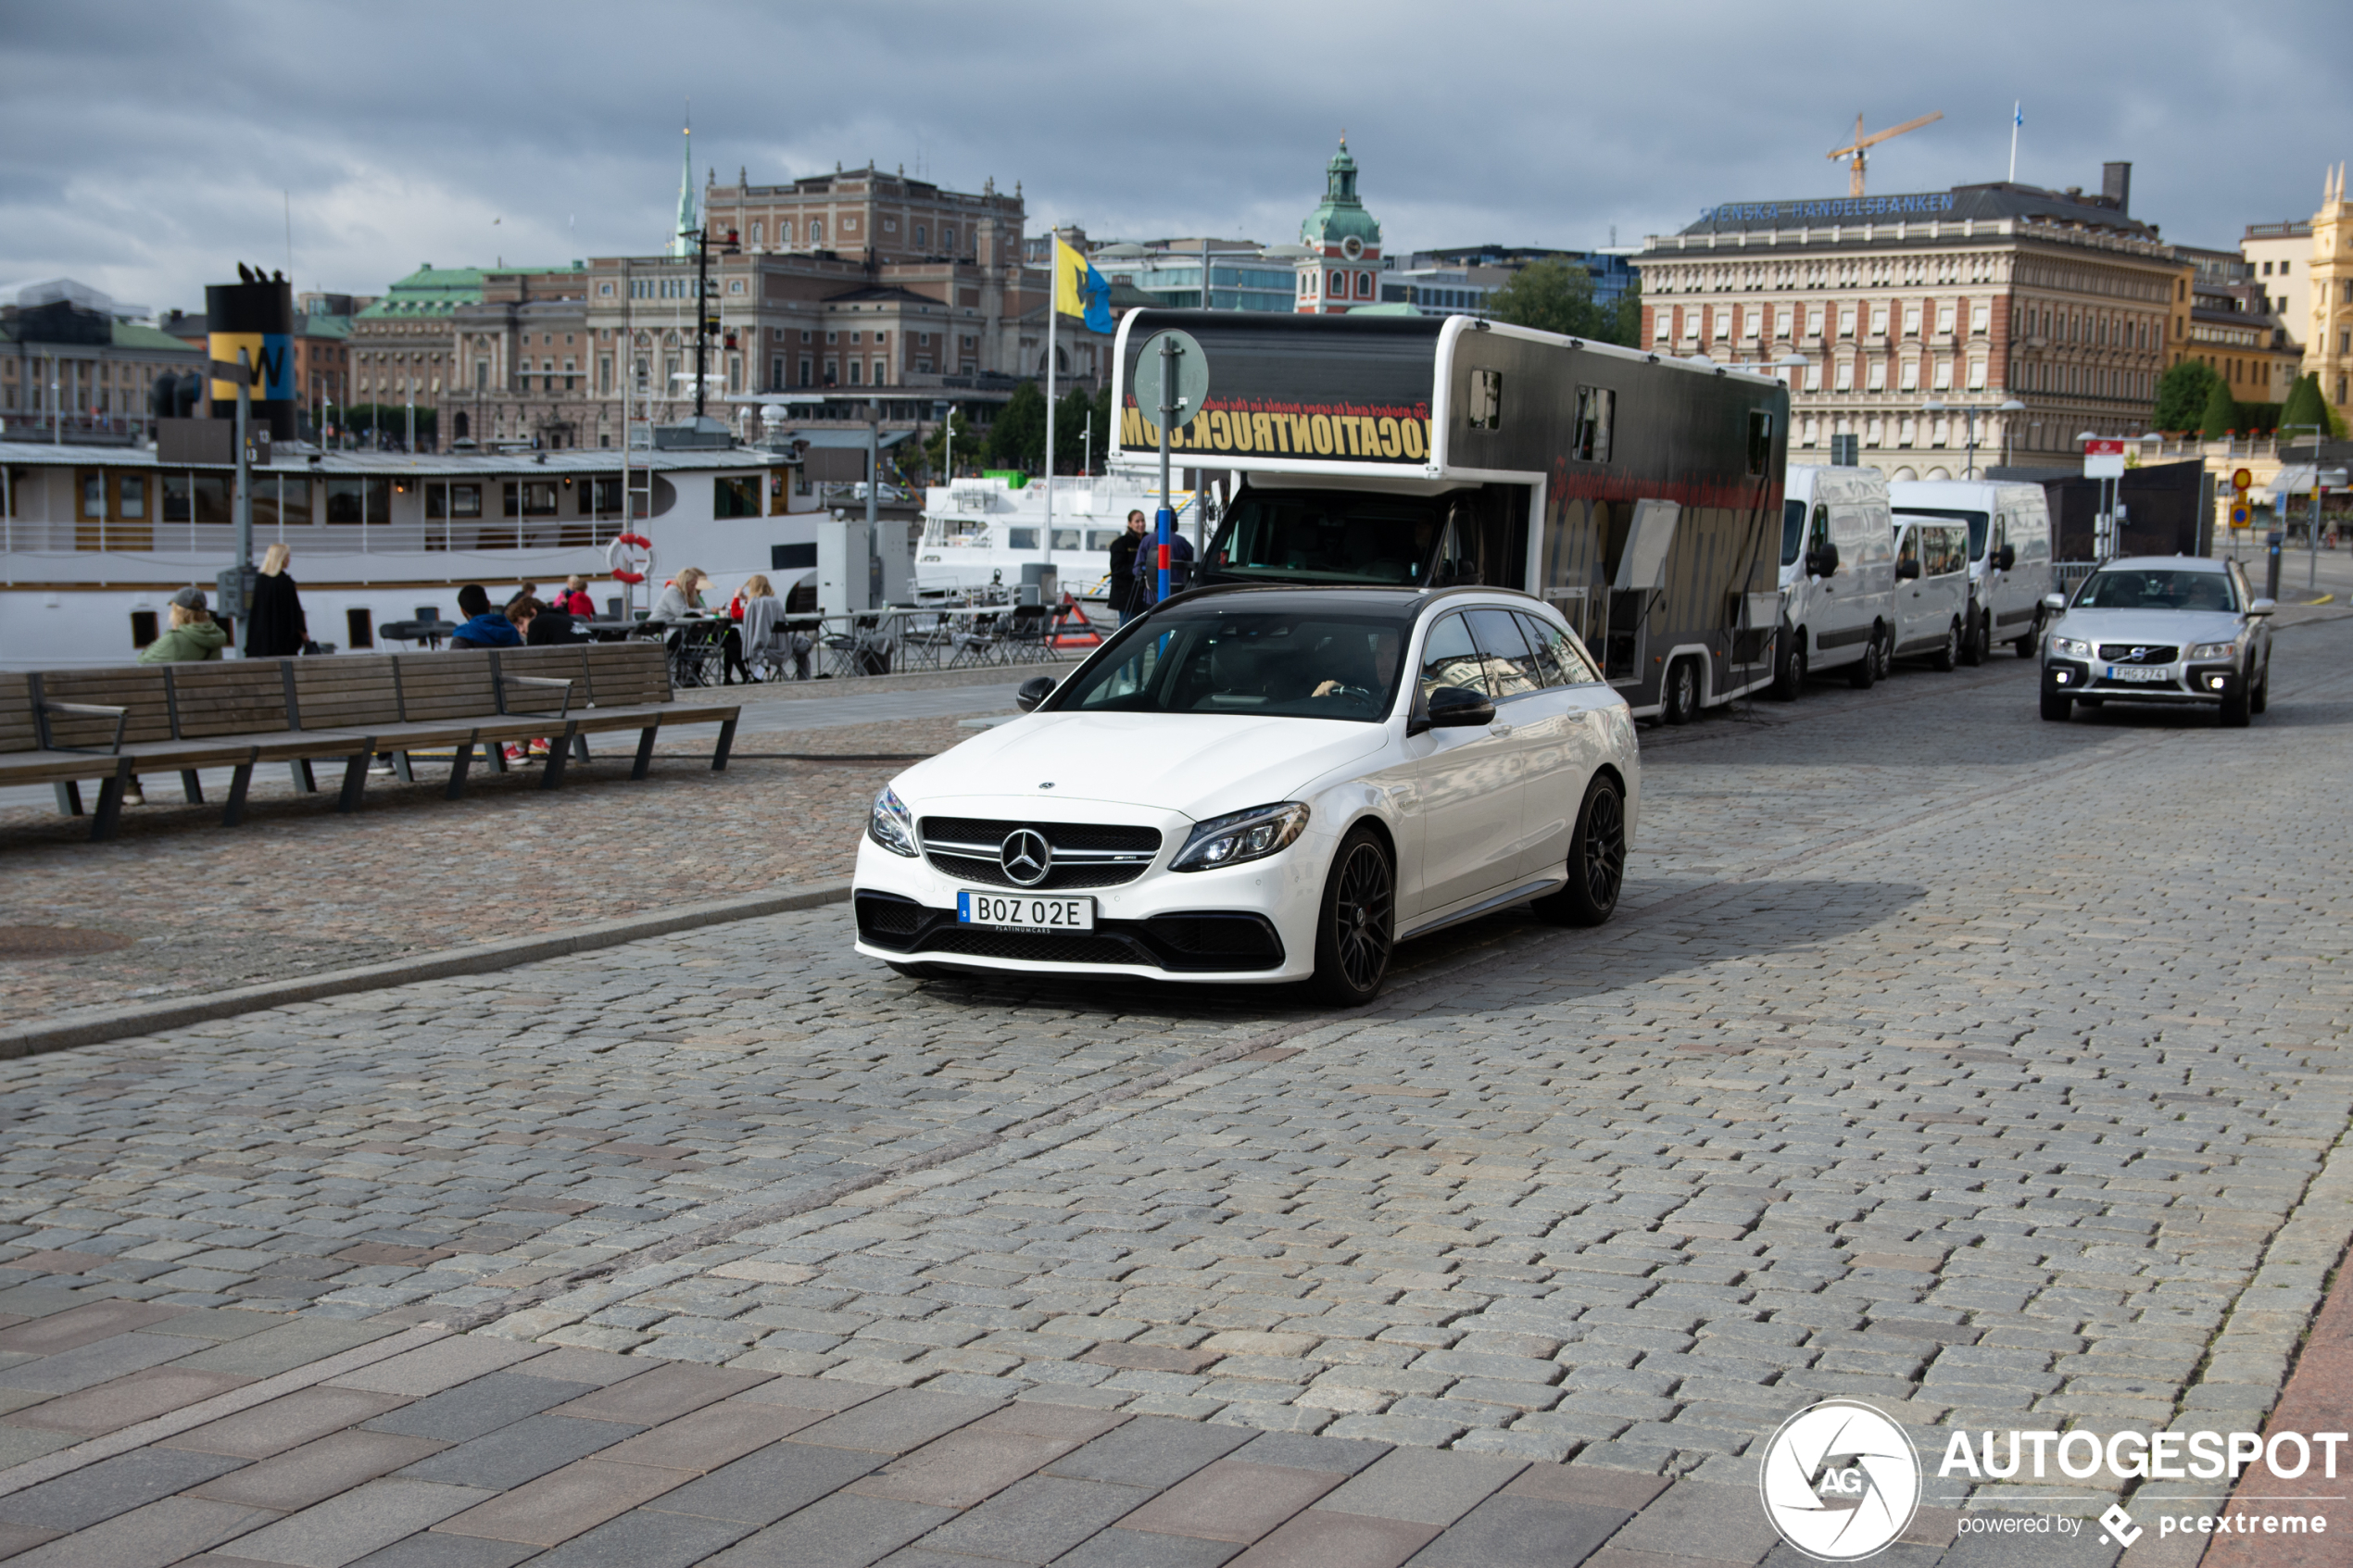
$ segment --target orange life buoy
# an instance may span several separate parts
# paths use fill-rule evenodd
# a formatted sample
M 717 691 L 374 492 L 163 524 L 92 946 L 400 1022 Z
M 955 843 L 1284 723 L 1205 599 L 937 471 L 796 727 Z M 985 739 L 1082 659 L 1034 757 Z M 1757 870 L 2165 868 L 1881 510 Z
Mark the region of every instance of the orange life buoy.
M 609 574 L 617 581 L 633 585 L 645 582 L 653 566 L 652 542 L 645 536 L 632 533 L 622 533 L 609 544 L 607 554 Z

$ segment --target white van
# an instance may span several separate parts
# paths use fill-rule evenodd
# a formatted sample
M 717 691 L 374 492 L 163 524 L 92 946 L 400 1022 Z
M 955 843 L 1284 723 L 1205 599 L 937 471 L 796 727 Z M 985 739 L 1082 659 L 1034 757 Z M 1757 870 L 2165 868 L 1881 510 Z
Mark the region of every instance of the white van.
M 1880 471 L 1859 467 L 1793 466 L 1787 470 L 1780 571 L 1781 614 L 1778 661 L 1771 696 L 1788 701 L 1800 695 L 1808 673 L 1845 667 L 1851 685 L 1868 689 L 1886 670 L 1894 646 L 1894 547 L 1888 485 Z
M 1958 664 L 1965 638 L 1965 617 L 1969 605 L 1969 530 L 1964 521 L 1906 516 L 1899 511 L 1894 521 L 1896 635 L 1896 657 L 1925 657 L 1935 670 L 1950 671 Z
M 2022 659 L 2037 654 L 2044 614 L 2042 600 L 2054 590 L 2052 527 L 2045 493 L 2040 485 L 1974 481 L 1898 481 L 1891 486 L 1892 504 L 1899 522 L 1907 517 L 1965 521 L 1969 533 L 1969 591 L 1963 623 L 1962 663 L 1978 664 L 1997 643 L 2008 642 Z

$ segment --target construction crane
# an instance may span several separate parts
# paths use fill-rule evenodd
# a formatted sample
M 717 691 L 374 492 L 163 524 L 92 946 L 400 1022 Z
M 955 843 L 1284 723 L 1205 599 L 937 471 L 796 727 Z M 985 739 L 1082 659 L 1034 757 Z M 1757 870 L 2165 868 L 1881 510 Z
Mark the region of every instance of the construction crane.
M 1857 113 L 1853 144 L 1832 150 L 1826 156 L 1832 160 L 1851 157 L 1850 196 L 1859 197 L 1865 194 L 1865 176 L 1869 148 L 1892 138 L 1943 119 L 1942 111 L 1938 111 L 1889 129 L 1866 135 L 1864 129 L 1864 116 Z

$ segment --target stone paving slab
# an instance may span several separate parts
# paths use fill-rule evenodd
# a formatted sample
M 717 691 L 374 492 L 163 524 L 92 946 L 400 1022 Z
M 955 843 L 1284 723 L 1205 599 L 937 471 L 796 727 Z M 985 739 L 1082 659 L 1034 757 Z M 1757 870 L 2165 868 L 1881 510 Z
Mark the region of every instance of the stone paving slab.
M 0 1471 L 6 1506 L 123 1458 L 122 1509 L 57 1537 L 0 1534 L 27 1562 L 1588 1562 L 1598 1568 L 1784 1561 L 1755 1502 L 1755 1443 L 1797 1405 L 1831 1393 L 1872 1399 L 1934 1451 L 1946 1428 L 2158 1422 L 2183 1410 L 2259 1422 L 2277 1396 L 2348 1224 L 2331 1160 L 2353 1105 L 2344 1039 L 2330 801 L 2353 717 L 2340 680 L 2353 634 L 2319 625 L 2283 638 L 2281 701 L 2253 731 L 2185 719 L 2031 721 L 2031 666 L 1820 709 L 1789 724 L 1733 716 L 1659 746 L 1628 908 L 1602 932 L 1560 935 L 1515 917 L 1415 946 L 1403 985 L 1372 1011 L 1337 1021 L 1265 995 L 969 982 L 910 985 L 847 955 L 837 916 L 800 914 L 7 1065 L 0 1334 L 51 1320 L 0 1432 L 39 1433 L 44 1406 L 278 1365 L 274 1324 L 369 1327 L 486 1316 L 484 1328 L 164 1435 L 170 1445 Z M 1889 1562 L 1998 1559 L 1983 1537 L 1956 1534 L 1956 1508 L 2070 1506 L 2020 1485 L 1941 1492 Z M 369 1477 L 370 1443 L 477 1443 L 521 1456 L 512 1476 L 430 1470 L 457 1446 Z M 641 1429 L 601 1448 L 558 1423 Z M 2218 818 L 2211 780 L 2227 770 L 2233 810 Z

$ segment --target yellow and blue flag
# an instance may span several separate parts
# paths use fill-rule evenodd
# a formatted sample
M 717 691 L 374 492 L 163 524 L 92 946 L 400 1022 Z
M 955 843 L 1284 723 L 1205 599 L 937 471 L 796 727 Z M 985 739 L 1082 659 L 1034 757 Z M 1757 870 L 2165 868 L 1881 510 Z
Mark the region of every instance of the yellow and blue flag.
M 1088 329 L 1107 334 L 1115 332 L 1115 323 L 1110 312 L 1110 284 L 1081 253 L 1057 237 L 1054 241 L 1055 261 L 1055 309 L 1062 314 L 1083 317 Z

